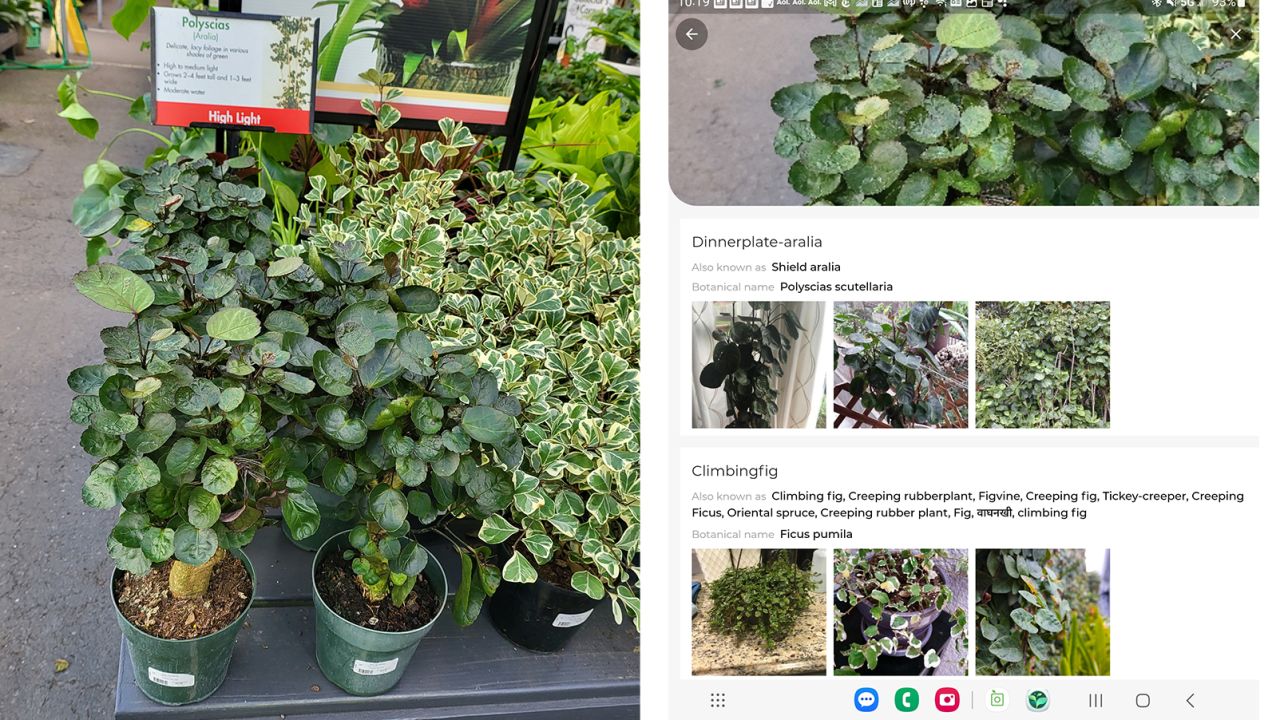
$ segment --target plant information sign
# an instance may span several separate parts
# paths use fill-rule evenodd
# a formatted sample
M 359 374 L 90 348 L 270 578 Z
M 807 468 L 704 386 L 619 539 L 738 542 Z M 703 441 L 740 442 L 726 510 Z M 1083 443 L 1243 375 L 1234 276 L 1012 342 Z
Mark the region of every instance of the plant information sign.
M 153 123 L 166 126 L 205 127 L 301 134 L 310 133 L 314 117 L 315 79 L 319 27 L 315 18 L 256 15 L 233 15 L 198 12 L 169 8 L 156 8 L 152 10 Z

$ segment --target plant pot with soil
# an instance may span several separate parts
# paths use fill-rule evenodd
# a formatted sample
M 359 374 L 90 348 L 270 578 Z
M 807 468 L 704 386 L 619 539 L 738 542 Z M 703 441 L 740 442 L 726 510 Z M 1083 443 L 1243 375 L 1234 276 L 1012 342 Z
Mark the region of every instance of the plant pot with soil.
M 113 601 L 119 626 L 127 644 L 136 684 L 145 696 L 163 705 L 181 705 L 201 701 L 215 692 L 225 679 L 238 631 L 248 615 L 256 590 L 254 568 L 241 550 L 219 551 L 203 565 L 186 572 L 182 580 L 175 579 L 184 572 L 180 561 L 170 560 L 139 576 L 117 569 L 112 574 Z M 185 585 L 187 596 L 175 594 L 174 587 Z M 193 581 L 206 589 L 191 586 Z
M 604 597 L 596 598 L 572 588 L 573 571 L 561 564 L 550 563 L 537 567 L 537 578 L 532 582 L 502 582 L 489 602 L 489 613 L 495 628 L 514 643 L 527 649 L 542 652 L 555 652 L 563 649 L 602 603 Z
M 253 598 L 253 571 L 241 551 L 267 521 L 265 510 L 279 507 L 293 536 L 302 539 L 316 531 L 320 520 L 299 460 L 289 450 L 290 437 L 270 437 L 269 430 L 288 425 L 314 383 L 283 369 L 288 354 L 280 347 L 281 333 L 264 331 L 256 309 L 266 301 L 248 299 L 255 279 L 275 273 L 265 252 L 270 216 L 263 204 L 265 192 L 246 183 L 240 172 L 252 166 L 252 158 L 221 162 L 205 159 L 155 163 L 143 172 L 121 171 L 117 191 L 122 237 L 118 262 L 97 264 L 74 276 L 77 290 L 100 306 L 127 316 L 124 325 L 103 329 L 104 362 L 72 370 L 67 382 L 75 394 L 69 418 L 85 427 L 79 443 L 94 460 L 80 494 L 85 505 L 118 513 L 106 547 L 118 571 L 111 587 L 142 692 L 162 703 L 196 702 L 215 690 L 224 676 L 236 633 Z M 246 284 L 238 284 L 224 268 L 230 263 Z M 161 221 L 153 210 L 167 203 L 170 207 Z M 306 291 L 292 288 L 281 296 L 296 298 Z M 265 325 L 272 326 L 283 316 L 273 313 Z M 141 223 L 141 214 L 157 219 Z M 316 285 L 303 278 L 301 288 Z
M 387 692 L 400 680 L 421 640 L 431 629 L 443 611 L 448 594 L 448 585 L 442 565 L 435 556 L 411 540 L 392 540 L 391 543 L 412 544 L 416 549 L 408 552 L 415 557 L 410 565 L 399 567 L 413 579 L 400 603 L 387 594 L 373 601 L 369 596 L 369 583 L 354 571 L 352 560 L 360 554 L 355 548 L 370 543 L 368 530 L 359 527 L 333 536 L 318 549 L 313 562 L 312 577 L 313 600 L 316 608 L 316 657 L 321 670 L 331 682 L 352 695 L 371 696 Z

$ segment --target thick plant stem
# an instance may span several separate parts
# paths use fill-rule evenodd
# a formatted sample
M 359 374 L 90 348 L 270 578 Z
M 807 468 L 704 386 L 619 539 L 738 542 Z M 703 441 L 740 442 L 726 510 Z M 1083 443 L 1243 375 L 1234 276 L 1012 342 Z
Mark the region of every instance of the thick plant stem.
M 175 559 L 170 571 L 169 580 L 169 590 L 171 595 L 176 598 L 193 598 L 202 596 L 207 592 L 214 567 L 224 558 L 226 554 L 224 548 L 218 548 L 213 556 L 203 564 L 195 566 L 184 563 Z

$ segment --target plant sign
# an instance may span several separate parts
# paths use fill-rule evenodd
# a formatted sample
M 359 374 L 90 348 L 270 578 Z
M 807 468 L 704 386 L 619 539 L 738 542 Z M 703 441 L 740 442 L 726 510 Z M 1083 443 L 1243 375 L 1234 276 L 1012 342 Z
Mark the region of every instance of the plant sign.
M 467 124 L 475 133 L 521 136 L 536 79 L 535 74 L 548 28 L 548 0 L 420 0 L 245 0 L 235 4 L 245 12 L 280 12 L 317 18 L 320 28 L 317 104 L 321 122 L 363 124 L 369 120 L 361 107 L 362 100 L 379 98 L 379 90 L 360 75 L 372 69 L 392 77 L 387 86 L 401 91 L 392 103 L 401 114 L 400 128 L 435 129 L 438 121 L 447 118 Z
M 316 52 L 319 44 L 319 24 L 311 17 L 231 15 L 155 7 L 152 12 L 152 55 L 154 86 L 153 122 L 158 125 L 264 131 L 298 134 L 310 133 L 314 117 Z

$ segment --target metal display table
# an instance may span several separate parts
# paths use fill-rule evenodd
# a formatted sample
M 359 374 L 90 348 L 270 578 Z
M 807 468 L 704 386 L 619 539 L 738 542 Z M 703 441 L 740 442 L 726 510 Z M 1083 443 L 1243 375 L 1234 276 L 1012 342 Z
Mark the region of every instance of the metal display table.
M 632 624 L 616 625 L 606 604 L 600 607 L 561 653 L 540 654 L 514 646 L 494 629 L 485 610 L 470 628 L 457 628 L 448 609 L 420 645 L 400 683 L 388 693 L 374 697 L 351 697 L 329 682 L 315 664 L 314 623 L 309 577 L 313 555 L 296 548 L 276 528 L 263 528 L 247 550 L 258 579 L 257 597 L 238 638 L 226 681 L 214 695 L 200 703 L 178 707 L 165 707 L 146 698 L 136 687 L 127 650 L 122 639 L 114 716 L 119 720 L 187 718 L 203 720 L 305 718 L 309 720 L 427 720 L 437 718 L 539 718 L 572 720 L 639 717 L 639 641 Z M 426 545 L 443 562 L 452 589 L 458 581 L 459 563 L 455 553 L 441 541 Z

